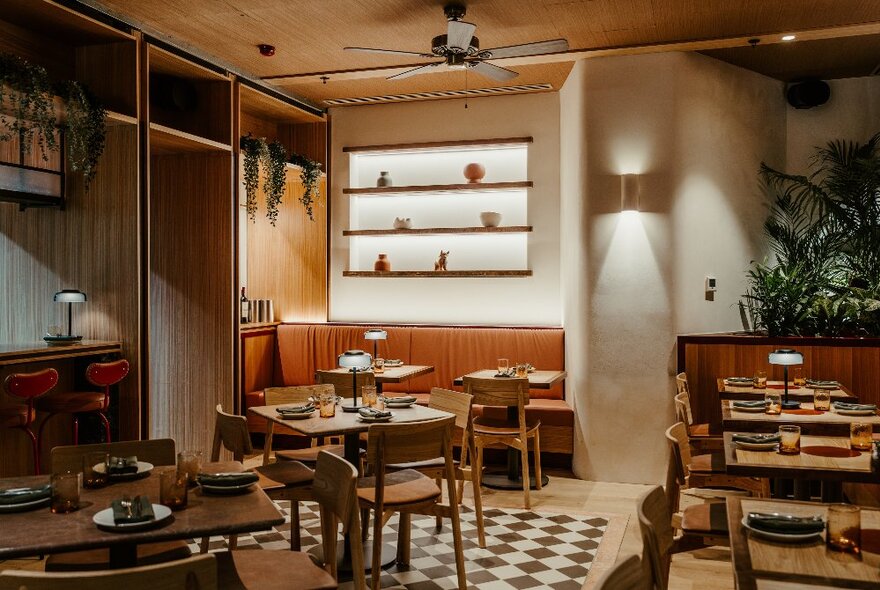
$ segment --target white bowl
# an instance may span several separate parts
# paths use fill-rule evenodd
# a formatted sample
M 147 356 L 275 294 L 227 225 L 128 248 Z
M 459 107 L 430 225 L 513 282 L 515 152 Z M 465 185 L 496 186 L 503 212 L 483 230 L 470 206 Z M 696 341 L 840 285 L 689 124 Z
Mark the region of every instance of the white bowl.
M 500 224 L 502 217 L 500 213 L 492 211 L 485 211 L 480 213 L 480 221 L 484 227 L 496 227 Z

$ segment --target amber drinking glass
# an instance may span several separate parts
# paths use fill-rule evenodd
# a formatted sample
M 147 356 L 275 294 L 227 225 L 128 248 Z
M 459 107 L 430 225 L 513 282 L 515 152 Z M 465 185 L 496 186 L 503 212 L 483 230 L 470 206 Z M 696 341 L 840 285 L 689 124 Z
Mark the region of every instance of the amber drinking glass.
M 779 426 L 779 432 L 781 439 L 779 447 L 779 454 L 794 455 L 800 454 L 800 444 L 801 430 L 799 426 L 787 425 Z
M 806 386 L 806 379 L 804 375 L 803 367 L 794 367 L 791 369 L 792 375 L 792 383 L 795 388 L 802 388 Z
M 335 416 L 336 405 L 337 399 L 335 393 L 327 392 L 323 392 L 318 395 L 317 399 L 319 408 L 319 414 L 321 418 L 331 418 Z
M 860 507 L 847 504 L 833 504 L 828 507 L 826 530 L 826 540 L 829 547 L 834 550 L 853 553 L 860 553 L 861 539 L 861 528 Z
M 755 372 L 754 381 L 754 387 L 757 389 L 767 389 L 767 375 L 766 371 L 759 370 Z
M 506 374 L 509 369 L 509 360 L 505 358 L 500 358 L 497 360 L 498 374 Z
M 864 451 L 871 450 L 872 446 L 872 425 L 869 423 L 852 422 L 850 426 L 850 436 L 851 448 L 855 450 Z
M 62 514 L 74 511 L 79 508 L 80 492 L 82 484 L 82 473 L 65 472 L 52 475 L 50 480 L 52 493 L 51 504 L 51 512 L 58 514 Z
M 384 370 L 385 360 L 382 358 L 375 358 L 373 365 L 373 370 L 374 374 L 383 374 Z
M 780 393 L 772 392 L 768 392 L 765 396 L 765 400 L 767 403 L 765 411 L 766 414 L 774 414 L 776 415 L 781 414 L 782 404 L 782 396 Z
M 109 453 L 101 452 L 86 453 L 83 457 L 83 485 L 87 488 L 99 488 L 105 486 L 108 482 L 108 473 Z M 98 470 L 94 469 L 98 466 Z
M 528 364 L 517 364 L 515 371 L 516 378 L 528 378 Z
M 179 510 L 187 507 L 188 495 L 188 487 L 190 479 L 189 473 L 178 470 L 166 470 L 160 474 L 160 503 L 174 510 Z
M 829 390 L 814 389 L 814 409 L 821 411 L 829 411 L 830 407 L 831 395 Z
M 186 450 L 178 453 L 177 460 L 177 472 L 180 476 L 187 475 L 190 486 L 195 486 L 197 482 L 197 477 L 201 469 L 202 454 L 201 451 L 194 451 Z
M 362 388 L 361 393 L 363 401 L 363 405 L 370 407 L 375 407 L 377 403 L 377 390 L 376 386 L 364 385 Z

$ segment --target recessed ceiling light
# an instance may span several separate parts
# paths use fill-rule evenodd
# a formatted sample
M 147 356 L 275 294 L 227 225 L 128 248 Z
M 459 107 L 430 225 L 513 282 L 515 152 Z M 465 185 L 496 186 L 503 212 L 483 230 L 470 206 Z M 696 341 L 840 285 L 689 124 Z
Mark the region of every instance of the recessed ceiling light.
M 792 34 L 788 34 L 781 37 L 781 40 L 784 41 L 792 41 L 796 39 L 796 36 Z

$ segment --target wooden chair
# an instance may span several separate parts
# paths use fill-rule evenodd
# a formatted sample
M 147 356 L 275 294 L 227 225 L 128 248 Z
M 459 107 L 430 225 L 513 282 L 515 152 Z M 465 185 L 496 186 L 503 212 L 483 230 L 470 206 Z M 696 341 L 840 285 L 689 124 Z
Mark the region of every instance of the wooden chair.
M 36 417 L 35 404 L 35 399 L 46 394 L 57 384 L 59 376 L 57 371 L 51 367 L 40 371 L 29 373 L 15 373 L 8 375 L 4 381 L 4 389 L 9 395 L 26 400 L 26 404 L 13 404 L 0 406 L 0 428 L 17 428 L 27 434 L 31 442 L 34 467 L 34 474 L 40 474 L 40 449 L 39 440 L 29 426 L 34 423 Z
M 335 387 L 331 384 L 321 384 L 319 385 L 295 386 L 268 388 L 264 390 L 265 401 L 266 405 L 295 404 L 304 404 L 311 398 L 323 393 L 335 393 Z M 341 457 L 344 453 L 344 444 L 326 444 L 322 439 L 318 445 L 316 439 L 312 439 L 310 448 L 275 451 L 276 460 L 288 460 L 299 461 L 308 465 L 314 465 L 320 452 L 325 451 L 335 454 Z M 268 449 L 272 447 L 272 435 L 267 435 L 265 444 Z M 277 423 L 273 429 L 278 428 Z
M 299 551 L 301 546 L 299 502 L 312 499 L 310 486 L 315 473 L 302 463 L 295 461 L 287 461 L 257 467 L 253 470 L 260 476 L 259 485 L 268 496 L 274 500 L 291 500 L 291 551 Z M 225 447 L 228 451 L 232 452 L 234 460 L 241 462 L 254 452 L 249 433 L 246 417 L 224 413 L 221 405 L 217 405 L 214 437 L 211 456 L 211 462 L 219 461 L 221 448 Z M 229 549 L 235 549 L 237 542 L 237 535 L 231 535 L 229 539 Z M 208 551 L 208 538 L 203 538 L 201 544 L 201 553 Z
M 677 393 L 674 399 L 677 420 L 686 424 L 689 439 L 693 449 L 706 451 L 723 449 L 723 437 L 709 433 L 709 423 L 694 423 L 690 399 L 690 391 L 686 373 L 682 372 L 676 376 Z
M 497 420 L 481 416 L 473 419 L 475 455 L 473 462 L 473 470 L 481 473 L 483 461 L 483 448 L 495 444 L 502 444 L 520 451 L 524 498 L 524 508 L 530 509 L 530 473 L 528 457 L 528 440 L 533 440 L 536 488 L 541 489 L 540 437 L 539 435 L 540 421 L 535 418 L 526 419 L 525 408 L 529 401 L 529 383 L 527 378 L 493 379 L 484 379 L 465 376 L 463 382 L 465 392 L 473 396 L 473 403 L 485 406 L 498 406 L 516 409 L 517 419 L 513 421 L 506 419 Z
M 316 372 L 316 380 L 318 384 L 328 384 L 333 385 L 336 394 L 348 400 L 352 397 L 352 377 L 351 373 L 320 370 Z M 356 376 L 356 382 L 358 390 L 358 399 L 361 400 L 361 390 L 364 385 L 375 385 L 375 377 L 373 373 L 368 371 L 359 371 Z
M 372 510 L 374 519 L 371 582 L 372 590 L 379 590 L 381 574 L 382 529 L 393 513 L 399 513 L 397 560 L 400 565 L 408 565 L 410 558 L 411 514 L 421 514 L 451 518 L 458 584 L 459 590 L 466 590 L 467 586 L 455 481 L 455 470 L 452 454 L 452 435 L 455 417 L 416 423 L 375 424 L 370 427 L 368 437 L 367 462 L 373 469 L 375 476 L 360 478 L 358 484 L 358 495 L 361 507 Z M 448 504 L 442 504 L 442 492 L 433 479 L 415 470 L 386 471 L 386 465 L 433 460 L 439 456 L 444 458 L 444 478 L 447 482 Z
M 0 573 L 0 590 L 117 590 L 121 588 L 128 590 L 217 590 L 217 566 L 213 555 L 202 555 L 169 563 L 106 571 L 73 573 L 54 573 L 26 570 L 7 570 Z
M 138 460 L 151 463 L 155 466 L 176 465 L 176 453 L 175 444 L 172 439 L 155 439 L 142 441 L 130 441 L 54 447 L 50 454 L 50 464 L 52 473 L 77 472 L 83 471 L 83 458 L 92 452 L 105 452 L 113 456 L 137 456 Z M 44 568 L 48 572 L 81 572 L 110 569 L 110 549 L 103 548 L 48 555 Z M 154 565 L 187 558 L 192 555 L 186 541 L 166 541 L 157 543 L 139 544 L 137 548 L 137 566 Z
M 431 390 L 429 407 L 450 413 L 455 415 L 455 427 L 462 430 L 461 460 L 455 465 L 455 474 L 458 487 L 457 494 L 458 503 L 462 504 L 464 481 L 472 481 L 479 546 L 486 548 L 482 508 L 481 488 L 479 478 L 479 471 L 467 467 L 468 458 L 475 455 L 472 421 L 472 395 L 436 387 Z M 398 470 L 403 469 L 414 469 L 434 479 L 440 488 L 446 466 L 442 456 L 435 459 L 423 462 L 388 465 L 388 469 Z M 442 528 L 442 516 L 437 516 L 437 529 Z
M 651 585 L 649 581 L 650 577 L 646 571 L 643 563 L 638 555 L 633 554 L 621 560 L 618 560 L 614 567 L 604 574 L 596 583 L 595 590 L 651 590 Z

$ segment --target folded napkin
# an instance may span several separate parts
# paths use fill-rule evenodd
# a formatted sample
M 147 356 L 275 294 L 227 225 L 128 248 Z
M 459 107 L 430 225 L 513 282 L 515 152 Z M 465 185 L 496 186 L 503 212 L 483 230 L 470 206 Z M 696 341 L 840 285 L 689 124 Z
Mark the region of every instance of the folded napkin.
M 148 496 L 144 495 L 138 495 L 132 500 L 123 499 L 113 500 L 111 503 L 114 521 L 115 524 L 128 524 L 146 522 L 156 519 Z
M 47 484 L 43 486 L 31 487 L 14 488 L 0 491 L 0 505 L 13 505 L 36 501 L 51 496 L 51 485 Z
M 832 404 L 835 409 L 845 410 L 852 411 L 867 411 L 869 410 L 876 411 L 877 407 L 876 404 L 864 404 L 841 402 L 837 401 Z
M 114 475 L 138 473 L 138 460 L 136 456 L 122 457 L 115 457 L 111 456 L 109 460 L 109 474 Z
M 413 403 L 417 401 L 417 398 L 413 396 L 399 396 L 395 397 L 385 397 L 386 402 L 397 403 Z
M 778 433 L 766 434 L 746 434 L 738 433 L 732 435 L 732 440 L 736 442 L 741 442 L 754 444 L 773 443 L 780 442 L 781 437 Z
M 821 380 L 805 379 L 807 385 L 824 387 L 839 386 L 839 382 L 834 380 Z
M 197 479 L 200 484 L 218 487 L 231 487 L 250 484 L 257 482 L 260 479 L 256 473 L 249 471 L 244 472 L 224 473 L 213 473 L 215 474 L 202 473 L 198 474 Z
M 768 403 L 764 400 L 737 400 L 732 402 L 732 407 L 749 408 L 754 408 L 765 407 Z
M 822 517 L 817 516 L 805 517 L 772 513 L 753 513 L 748 513 L 747 522 L 753 528 L 768 532 L 788 534 L 805 534 L 822 532 L 825 528 L 825 523 Z
M 383 418 L 392 416 L 392 413 L 389 411 L 382 411 L 372 408 L 365 407 L 358 410 L 360 416 L 373 419 L 376 418 Z
M 315 405 L 311 402 L 307 403 L 302 405 L 300 405 L 281 407 L 276 408 L 276 412 L 280 414 L 294 414 L 309 413 L 315 410 Z

